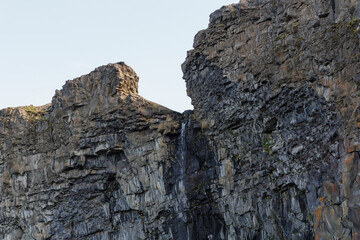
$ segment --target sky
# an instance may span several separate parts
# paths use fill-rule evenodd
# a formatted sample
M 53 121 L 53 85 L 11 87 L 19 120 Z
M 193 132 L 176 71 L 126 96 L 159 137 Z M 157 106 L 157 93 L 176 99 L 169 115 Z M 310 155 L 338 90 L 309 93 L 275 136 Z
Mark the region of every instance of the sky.
M 182 78 L 181 65 L 185 59 L 187 51 L 191 49 L 194 37 L 197 32 L 207 27 L 209 19 L 209 14 L 224 5 L 239 2 L 235 0 L 184 0 L 180 1 L 164 0 L 125 0 L 14 0 L 10 1 L 0 0 L 0 108 L 22 106 L 33 104 L 37 106 L 50 103 L 56 89 L 61 89 L 66 80 L 70 80 L 90 72 L 100 65 L 122 61 L 131 66 L 140 77 L 139 86 L 139 93 L 145 98 L 180 112 L 192 108 L 190 99 L 186 94 L 185 82 Z

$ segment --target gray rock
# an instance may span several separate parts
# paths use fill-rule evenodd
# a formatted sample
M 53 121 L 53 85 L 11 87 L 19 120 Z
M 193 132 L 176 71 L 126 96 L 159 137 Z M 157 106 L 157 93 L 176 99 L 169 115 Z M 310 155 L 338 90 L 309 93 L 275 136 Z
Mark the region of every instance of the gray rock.
M 358 239 L 360 232 L 359 130 L 360 126 L 358 79 L 359 69 L 359 3 L 355 1 L 314 1 L 290 1 L 249 0 L 223 7 L 211 14 L 209 27 L 196 35 L 194 45 L 182 67 L 189 94 L 195 109 L 180 114 L 138 96 L 138 78 L 134 71 L 122 62 L 100 67 L 88 74 L 67 82 L 54 96 L 51 104 L 40 107 L 30 106 L 0 110 L 0 239 L 91 239 L 95 240 L 138 239 Z

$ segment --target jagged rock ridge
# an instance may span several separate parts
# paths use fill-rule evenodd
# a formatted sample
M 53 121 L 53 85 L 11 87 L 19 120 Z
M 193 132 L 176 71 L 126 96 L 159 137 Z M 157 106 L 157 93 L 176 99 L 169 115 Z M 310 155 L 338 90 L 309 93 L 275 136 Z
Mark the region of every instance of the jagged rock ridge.
M 61 90 L 56 92 L 51 104 L 38 108 L 33 106 L 0 110 L 0 239 L 356 239 L 360 236 L 359 123 L 360 48 L 360 2 L 347 0 L 318 0 L 296 1 L 249 0 L 223 7 L 211 14 L 208 29 L 201 31 L 195 36 L 194 45 L 182 67 L 194 110 L 180 114 L 139 97 L 137 90 L 138 78 L 132 69 L 123 63 L 111 64 L 97 68 L 89 74 L 67 82 Z
M 179 124 L 181 120 L 180 114 L 148 101 L 137 95 L 138 78 L 131 68 L 122 63 L 99 67 L 89 74 L 66 83 L 61 91 L 57 91 L 51 105 L 39 108 L 29 107 L 4 109 L 0 113 L 0 174 L 1 178 L 0 225 L 0 239 L 128 239 L 145 238 L 152 231 L 146 228 L 159 230 L 158 213 L 168 201 L 163 184 L 163 168 L 173 160 L 177 145 Z M 156 210 L 156 201 L 160 210 Z M 148 224 L 144 225 L 145 218 Z

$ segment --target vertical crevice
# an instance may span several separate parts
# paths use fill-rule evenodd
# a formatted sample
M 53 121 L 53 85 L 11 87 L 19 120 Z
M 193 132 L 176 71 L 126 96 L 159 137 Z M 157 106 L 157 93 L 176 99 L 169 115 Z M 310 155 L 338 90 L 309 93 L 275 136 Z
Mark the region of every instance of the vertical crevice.
M 333 13 L 335 14 L 335 0 L 330 0 L 332 9 L 333 9 Z

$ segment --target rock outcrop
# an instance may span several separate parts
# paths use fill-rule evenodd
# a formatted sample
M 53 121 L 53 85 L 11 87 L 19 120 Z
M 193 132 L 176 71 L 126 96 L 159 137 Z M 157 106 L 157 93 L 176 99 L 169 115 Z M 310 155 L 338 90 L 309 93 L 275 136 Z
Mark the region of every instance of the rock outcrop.
M 118 63 L 100 67 L 89 74 L 68 82 L 64 86 L 54 97 L 51 105 L 38 108 L 32 106 L 12 109 L 5 109 L 0 112 L 0 175 L 1 179 L 0 218 L 0 238 L 9 240 L 18 239 L 147 239 L 148 234 L 161 229 L 161 219 L 158 214 L 169 201 L 164 187 L 163 172 L 167 165 L 173 163 L 177 146 L 181 115 L 142 98 L 137 93 L 138 78 L 131 68 L 122 63 Z
M 198 33 L 195 38 L 194 49 L 190 51 L 183 67 L 188 93 L 194 106 L 195 118 L 207 127 L 202 132 L 214 147 L 212 151 L 216 153 L 216 161 L 221 171 L 215 182 L 219 189 L 214 197 L 225 222 L 227 239 L 360 239 L 359 170 L 359 110 L 360 44 L 360 3 L 356 1 L 253 1 L 249 0 L 222 8 L 211 15 L 209 28 Z
M 100 67 L 89 74 L 68 82 L 55 95 L 51 104 L 40 107 L 30 106 L 0 110 L 0 239 L 202 239 L 360 239 L 360 139 L 359 85 L 360 76 L 360 2 L 347 0 L 313 0 L 299 1 L 247 0 L 237 4 L 225 6 L 211 14 L 209 27 L 195 35 L 194 45 L 182 67 L 194 110 L 180 114 L 142 98 L 137 92 L 138 78 L 132 69 L 121 62 Z

